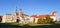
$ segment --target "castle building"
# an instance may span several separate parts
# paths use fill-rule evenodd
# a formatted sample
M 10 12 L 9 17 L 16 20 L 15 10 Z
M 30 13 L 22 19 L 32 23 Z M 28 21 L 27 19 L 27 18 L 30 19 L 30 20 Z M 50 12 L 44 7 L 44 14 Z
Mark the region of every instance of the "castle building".
M 52 18 L 54 22 L 55 21 L 57 20 L 57 15 L 56 17 L 57 13 L 55 10 L 52 14 L 48 14 L 40 15 L 37 17 L 40 18 L 46 19 L 47 16 L 51 16 L 49 17 Z
M 30 22 L 28 20 L 30 17 L 22 12 L 22 10 L 21 8 L 18 12 L 17 8 L 18 7 L 16 7 L 13 14 L 7 14 L 2 17 L 2 23 L 8 22 L 6 23 L 11 22 L 17 22 L 22 23 L 26 23 Z M 28 21 L 28 22 L 27 22 L 27 21 Z
M 51 16 L 49 17 L 53 19 L 53 21 L 55 21 L 57 20 L 57 15 L 56 17 L 57 13 L 55 10 L 52 14 L 49 14 L 40 15 L 36 16 L 38 15 L 33 15 L 29 16 L 23 13 L 22 9 L 19 9 L 19 12 L 17 9 L 17 7 L 16 7 L 13 14 L 7 14 L 2 17 L 2 21 L 3 23 L 8 22 L 16 22 L 23 23 L 27 23 L 32 22 L 37 23 L 38 19 L 42 19 L 40 18 L 45 19 L 47 18 L 45 17 Z
M 46 17 L 49 17 L 53 19 L 53 21 L 57 21 L 57 15 L 56 17 L 57 13 L 55 10 L 52 14 L 48 14 L 40 15 L 36 16 L 38 15 L 32 15 L 31 17 L 31 21 L 37 23 L 38 19 L 46 19 Z

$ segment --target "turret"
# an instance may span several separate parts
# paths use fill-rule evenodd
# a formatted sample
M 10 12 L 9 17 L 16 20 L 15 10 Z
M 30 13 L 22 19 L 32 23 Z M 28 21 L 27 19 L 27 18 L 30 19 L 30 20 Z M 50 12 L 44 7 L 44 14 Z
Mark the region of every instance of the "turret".
M 57 15 L 57 12 L 55 11 L 51 14 L 55 16 Z

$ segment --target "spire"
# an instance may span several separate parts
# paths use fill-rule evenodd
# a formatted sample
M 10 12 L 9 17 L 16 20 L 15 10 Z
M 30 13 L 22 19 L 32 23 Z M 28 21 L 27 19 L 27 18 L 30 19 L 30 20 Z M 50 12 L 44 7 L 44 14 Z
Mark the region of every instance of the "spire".
M 18 15 L 18 11 L 16 6 L 14 10 L 14 15 L 17 16 Z
M 15 7 L 15 12 L 17 12 L 17 7 Z

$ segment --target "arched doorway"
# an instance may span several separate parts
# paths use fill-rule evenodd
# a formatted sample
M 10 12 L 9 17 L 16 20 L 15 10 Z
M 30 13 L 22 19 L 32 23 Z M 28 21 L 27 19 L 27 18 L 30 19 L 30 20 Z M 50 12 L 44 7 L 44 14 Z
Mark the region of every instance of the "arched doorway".
M 20 20 L 18 19 L 16 19 L 17 24 Z

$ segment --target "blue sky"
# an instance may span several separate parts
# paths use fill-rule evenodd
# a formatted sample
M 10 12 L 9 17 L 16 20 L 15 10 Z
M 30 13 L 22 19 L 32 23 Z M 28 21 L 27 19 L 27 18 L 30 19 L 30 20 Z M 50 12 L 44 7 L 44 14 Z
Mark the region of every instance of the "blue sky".
M 50 14 L 54 11 L 57 11 L 58 12 L 57 16 L 59 17 L 57 18 L 60 18 L 60 0 L 0 0 L 0 15 L 6 15 L 4 14 L 9 13 L 13 14 L 15 8 L 17 5 L 18 10 L 21 9 L 24 11 L 22 12 L 28 15 L 37 14 L 35 15 L 46 14 Z M 60 19 L 57 19 L 59 20 L 60 20 Z

